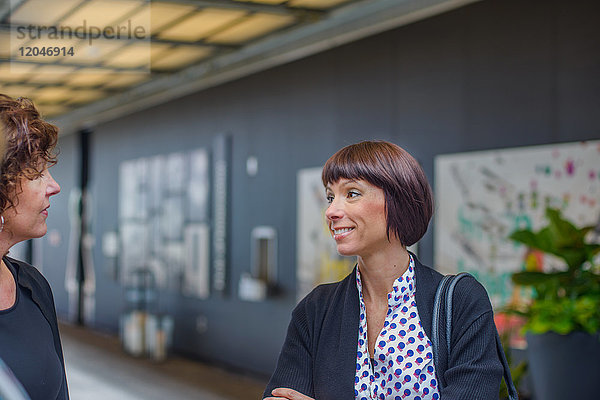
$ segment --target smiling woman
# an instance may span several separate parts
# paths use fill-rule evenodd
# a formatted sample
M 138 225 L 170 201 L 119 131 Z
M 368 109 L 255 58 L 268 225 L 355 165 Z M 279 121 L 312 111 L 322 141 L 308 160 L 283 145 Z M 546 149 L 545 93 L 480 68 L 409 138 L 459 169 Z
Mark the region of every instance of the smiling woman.
M 0 252 L 2 256 L 0 267 L 0 357 L 13 372 L 23 385 L 31 399 L 68 399 L 68 394 L 63 357 L 52 292 L 45 278 L 31 265 L 8 257 L 9 248 L 22 241 L 43 236 L 47 230 L 46 222 L 51 197 L 60 192 L 60 188 L 47 169 L 57 161 L 53 152 L 56 145 L 58 132 L 56 127 L 44 121 L 31 101 L 23 98 L 16 99 L 0 94 L 0 130 L 3 134 L 6 148 L 0 167 Z
M 366 141 L 342 148 L 327 161 L 323 170 L 322 179 L 329 204 L 325 214 L 339 254 L 358 257 L 353 273 L 340 282 L 318 286 L 300 302 L 293 312 L 287 335 L 274 373 L 264 393 L 264 398 L 272 400 L 348 399 L 369 400 L 401 399 L 405 400 L 466 399 L 497 400 L 503 370 L 496 344 L 496 331 L 490 302 L 483 287 L 471 277 L 461 280 L 455 288 L 452 338 L 452 353 L 435 366 L 431 341 L 434 297 L 442 275 L 421 263 L 406 247 L 415 243 L 425 234 L 433 212 L 433 195 L 422 168 L 410 154 L 395 144 L 382 141 Z M 438 383 L 440 376 L 445 384 L 442 388 Z

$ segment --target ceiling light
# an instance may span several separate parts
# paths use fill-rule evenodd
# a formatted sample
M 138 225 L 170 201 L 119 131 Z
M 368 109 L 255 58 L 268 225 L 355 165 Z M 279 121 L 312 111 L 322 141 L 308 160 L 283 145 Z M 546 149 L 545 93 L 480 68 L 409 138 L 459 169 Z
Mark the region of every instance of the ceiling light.
M 166 52 L 156 59 L 152 59 L 152 69 L 161 70 L 170 70 L 183 68 L 196 62 L 206 57 L 212 53 L 212 48 L 193 46 L 185 46 L 181 45 Z
M 68 60 L 75 63 L 92 65 L 99 64 L 110 54 L 117 51 L 125 46 L 128 43 L 125 41 L 103 40 L 96 40 L 91 45 L 86 41 L 80 41 L 75 48 L 73 57 Z
M 50 117 L 54 117 L 58 115 L 63 114 L 69 110 L 69 107 L 63 105 L 45 104 L 36 104 L 37 107 L 40 112 L 44 118 Z
M 26 78 L 30 76 L 37 66 L 34 64 L 23 63 L 13 62 L 8 62 L 0 64 L 0 80 L 7 82 L 17 82 Z
M 131 23 L 135 26 L 143 25 L 143 22 L 147 17 L 146 13 L 150 12 L 150 30 L 153 35 L 169 24 L 196 10 L 196 6 L 171 3 L 152 2 L 151 4 L 137 14 L 131 17 Z
M 67 102 L 67 103 L 72 104 L 90 103 L 91 102 L 99 99 L 106 96 L 106 93 L 100 90 L 73 90 Z
M 9 19 L 11 24 L 16 25 L 20 24 L 25 25 L 30 25 L 30 24 L 42 26 L 54 25 L 58 20 L 74 7 L 82 1 L 80 0 L 62 0 L 58 1 L 38 0 L 29 0 L 22 3 L 15 12 L 11 14 Z
M 91 87 L 100 85 L 106 82 L 110 79 L 111 75 L 114 75 L 114 71 L 110 70 L 106 70 L 97 68 L 85 68 L 78 70 L 76 74 L 71 75 L 70 79 L 66 82 L 69 86 L 84 87 Z
M 108 66 L 120 68 L 144 68 L 149 70 L 151 65 L 151 60 L 158 57 L 170 48 L 171 45 L 159 43 L 152 43 L 150 47 L 149 44 L 132 43 L 132 44 L 124 48 L 108 59 L 104 64 Z
M 48 84 L 55 84 L 64 82 L 68 75 L 72 73 L 75 69 L 75 67 L 71 67 L 48 65 L 50 66 L 41 66 L 36 69 L 27 83 Z
M 111 76 L 104 86 L 106 88 L 119 88 L 119 89 L 127 87 L 136 85 L 151 78 L 151 75 L 147 73 L 136 73 L 122 72 L 118 74 Z
M 209 37 L 207 41 L 212 43 L 233 44 L 237 44 L 242 43 L 289 25 L 295 22 L 295 18 L 291 16 L 274 14 L 258 13 L 250 16 L 243 21 L 221 32 Z
M 30 85 L 9 85 L 0 87 L 0 93 L 5 94 L 14 98 L 23 97 L 32 98 L 35 93 L 38 89 L 36 86 Z
M 220 9 L 208 8 L 197 13 L 160 33 L 159 35 L 160 39 L 187 41 L 188 42 L 194 42 L 199 40 L 211 33 L 224 28 L 228 25 L 246 14 L 243 10 Z
M 123 22 L 126 16 L 137 8 L 145 4 L 145 1 L 123 0 L 93 0 L 87 2 L 73 13 L 60 22 L 60 25 L 75 27 L 84 25 L 88 28 L 94 26 L 102 29 L 109 26 Z M 145 27 L 149 30 L 149 20 Z
M 69 99 L 71 95 L 71 91 L 69 89 L 62 87 L 48 87 L 40 89 L 35 93 L 35 97 L 32 99 L 36 102 L 45 103 L 58 103 L 63 102 Z
M 0 31 L 0 57 L 5 59 L 9 59 L 11 55 L 11 50 L 10 46 L 11 42 L 9 33 L 4 31 Z

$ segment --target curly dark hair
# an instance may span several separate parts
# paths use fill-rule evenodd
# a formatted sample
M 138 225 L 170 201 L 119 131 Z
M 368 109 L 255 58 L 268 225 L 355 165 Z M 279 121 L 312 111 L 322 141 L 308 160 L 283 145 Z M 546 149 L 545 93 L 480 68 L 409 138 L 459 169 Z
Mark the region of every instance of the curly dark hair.
M 26 98 L 14 98 L 0 93 L 0 131 L 4 135 L 5 143 L 5 150 L 0 167 L 0 214 L 14 205 L 14 200 L 18 184 L 21 178 L 35 179 L 39 177 L 47 166 L 53 166 L 56 162 L 56 155 L 54 151 L 58 138 L 58 128 L 42 119 L 32 101 Z

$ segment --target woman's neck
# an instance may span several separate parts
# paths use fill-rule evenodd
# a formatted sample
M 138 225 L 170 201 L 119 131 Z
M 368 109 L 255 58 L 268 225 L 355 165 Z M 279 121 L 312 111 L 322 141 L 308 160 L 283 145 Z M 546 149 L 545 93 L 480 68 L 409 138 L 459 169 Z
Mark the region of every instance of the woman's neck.
M 0 310 L 4 310 L 9 308 L 13 306 L 15 302 L 16 296 L 16 283 L 14 278 L 12 274 L 2 259 L 0 262 Z
M 9 232 L 3 231 L 1 232 L 0 233 L 0 258 L 1 258 L 7 255 L 11 247 L 15 244 L 13 241 Z
M 395 280 L 402 276 L 408 268 L 410 259 L 408 251 L 401 245 L 390 246 L 389 250 L 384 252 L 379 252 L 368 257 L 358 257 L 358 264 L 361 276 L 362 289 L 365 300 L 378 301 L 383 301 L 387 302 L 387 294 L 392 290 Z

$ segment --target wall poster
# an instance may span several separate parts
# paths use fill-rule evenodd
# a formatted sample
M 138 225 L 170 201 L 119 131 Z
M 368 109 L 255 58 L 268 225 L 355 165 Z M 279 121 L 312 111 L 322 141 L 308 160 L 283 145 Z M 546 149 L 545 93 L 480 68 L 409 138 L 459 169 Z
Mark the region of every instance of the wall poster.
M 175 290 L 191 296 L 206 298 L 209 293 L 209 180 L 209 158 L 206 150 L 199 149 L 194 151 L 175 153 L 126 161 L 120 164 L 119 203 L 119 226 L 121 246 L 120 278 L 123 283 L 130 283 L 134 272 L 142 270 L 150 271 L 158 288 Z
M 435 217 L 435 264 L 443 273 L 471 272 L 486 288 L 495 307 L 500 307 L 527 295 L 521 290 L 513 290 L 510 278 L 511 273 L 523 269 L 527 248 L 506 239 L 513 230 L 528 227 L 536 230 L 547 223 L 544 216 L 546 206 L 558 207 L 565 216 L 579 226 L 599 223 L 600 213 L 600 141 L 581 142 L 437 156 L 435 160 L 435 193 L 437 206 Z M 561 260 L 548 257 L 540 257 L 537 268 L 551 269 L 563 266 Z

